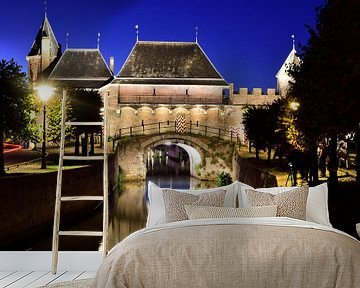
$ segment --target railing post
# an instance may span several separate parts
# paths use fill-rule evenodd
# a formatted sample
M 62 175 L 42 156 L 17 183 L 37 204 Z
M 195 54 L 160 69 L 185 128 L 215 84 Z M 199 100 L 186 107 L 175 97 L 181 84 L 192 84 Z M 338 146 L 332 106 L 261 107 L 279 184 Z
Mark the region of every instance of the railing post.
M 196 121 L 196 127 L 200 126 L 199 125 L 198 121 Z
M 167 126 L 171 125 L 170 124 L 170 121 L 168 119 L 167 121 Z
M 175 119 L 174 124 L 174 132 L 176 132 L 176 128 L 177 124 L 176 126 L 177 122 Z
M 132 136 L 132 127 L 130 127 L 130 136 Z
M 119 138 L 121 138 L 121 133 L 122 129 L 120 127 L 119 132 Z
M 161 122 L 158 123 L 159 130 L 159 134 L 161 134 Z
M 144 127 L 144 120 L 142 120 L 142 129 L 143 135 L 145 130 Z
M 112 141 L 113 142 L 112 145 L 112 150 L 114 153 L 115 149 L 115 138 L 113 138 Z
M 205 126 L 205 138 L 207 135 L 207 126 Z
M 231 129 L 230 131 L 231 143 L 232 141 L 233 135 L 233 131 Z
M 191 128 L 192 130 L 192 121 L 190 119 L 190 135 L 192 133 Z
M 219 129 L 219 136 L 218 136 L 220 139 L 220 135 L 221 131 L 220 133 L 221 129 Z

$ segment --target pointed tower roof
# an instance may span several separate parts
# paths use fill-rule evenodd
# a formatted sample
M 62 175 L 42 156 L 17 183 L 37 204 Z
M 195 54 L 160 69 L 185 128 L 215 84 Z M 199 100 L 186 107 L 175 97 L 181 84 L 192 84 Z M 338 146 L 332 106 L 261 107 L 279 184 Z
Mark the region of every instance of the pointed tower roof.
M 54 47 L 60 48 L 58 41 L 56 39 L 55 34 L 54 34 L 48 19 L 46 13 L 45 14 L 44 19 L 33 43 L 30 51 L 27 56 L 32 56 L 41 55 L 41 47 L 42 37 L 49 37 L 50 39 L 51 46 Z
M 228 86 L 228 84 L 216 69 L 198 43 L 190 42 L 167 42 L 145 41 L 137 41 L 134 46 L 127 59 L 113 83 L 116 84 L 160 84 L 171 85 L 175 84 L 192 85 L 205 85 Z
M 278 72 L 275 77 L 278 78 L 282 76 L 288 76 L 287 70 L 289 69 L 290 65 L 294 63 L 295 64 L 297 65 L 300 64 L 301 60 L 300 59 L 296 54 L 297 53 L 295 49 L 294 40 L 293 42 L 293 46 L 291 51 L 283 64 Z

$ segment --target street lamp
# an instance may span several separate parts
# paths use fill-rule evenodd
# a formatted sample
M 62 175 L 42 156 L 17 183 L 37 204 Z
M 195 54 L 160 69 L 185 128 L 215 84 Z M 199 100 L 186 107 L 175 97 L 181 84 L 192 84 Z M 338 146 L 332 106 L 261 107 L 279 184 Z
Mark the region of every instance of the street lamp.
M 43 133 L 42 150 L 41 165 L 41 169 L 46 169 L 46 102 L 52 95 L 54 91 L 54 88 L 46 85 L 41 85 L 36 88 L 41 99 L 43 103 Z
M 300 105 L 301 104 L 295 101 L 293 101 L 289 103 L 290 108 L 294 111 L 297 111 Z

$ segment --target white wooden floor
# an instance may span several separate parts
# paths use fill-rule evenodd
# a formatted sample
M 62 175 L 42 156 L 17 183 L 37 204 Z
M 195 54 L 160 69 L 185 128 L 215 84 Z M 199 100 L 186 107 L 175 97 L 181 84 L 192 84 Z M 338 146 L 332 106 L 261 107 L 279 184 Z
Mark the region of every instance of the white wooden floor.
M 61 282 L 69 281 L 77 279 L 83 279 L 94 278 L 96 271 L 88 272 L 90 271 L 60 271 L 56 274 L 52 274 L 51 271 L 5 271 L 0 273 L 0 288 L 21 288 L 25 287 L 29 288 L 33 288 Z
M 93 278 L 102 261 L 102 252 L 94 251 L 60 251 L 59 256 L 58 271 L 56 275 L 51 273 L 51 251 L 16 251 L 12 252 L 4 251 L 0 251 L 0 288 L 6 287 L 13 288 L 18 288 L 27 287 L 27 288 L 43 286 L 56 283 L 69 281 L 77 279 L 84 279 Z

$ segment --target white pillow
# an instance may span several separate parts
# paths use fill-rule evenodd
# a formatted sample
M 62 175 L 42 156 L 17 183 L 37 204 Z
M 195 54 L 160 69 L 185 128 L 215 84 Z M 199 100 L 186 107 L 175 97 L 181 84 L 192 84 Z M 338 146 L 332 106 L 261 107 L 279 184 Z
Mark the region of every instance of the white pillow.
M 159 224 L 166 223 L 165 218 L 165 207 L 163 198 L 162 191 L 169 188 L 161 188 L 149 181 L 148 186 L 148 195 L 149 199 L 148 214 L 147 220 L 146 227 L 151 227 Z M 224 203 L 224 207 L 236 207 L 236 198 L 240 193 L 240 188 L 242 185 L 246 185 L 237 181 L 229 185 L 208 189 L 192 189 L 186 190 L 172 189 L 180 192 L 189 193 L 195 195 L 199 195 L 204 193 L 215 192 L 221 190 L 226 190 L 226 193 Z
M 328 202 L 328 191 L 327 182 L 322 184 L 314 187 L 309 187 L 309 191 L 306 208 L 306 220 L 312 222 L 332 227 L 329 219 Z M 256 191 L 261 192 L 270 193 L 275 195 L 284 192 L 292 190 L 297 187 L 273 187 L 271 188 L 260 188 L 256 189 L 252 188 Z M 245 191 L 246 190 L 241 188 L 239 198 L 239 207 L 249 207 L 249 205 Z
M 218 218 L 238 218 L 261 217 L 276 217 L 277 211 L 277 205 L 271 206 L 252 207 L 246 208 L 242 208 L 220 207 L 206 206 L 188 205 L 184 206 L 187 215 L 189 219 L 195 219 Z

